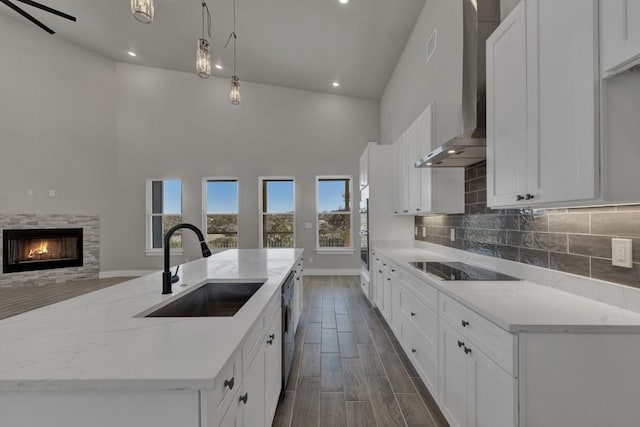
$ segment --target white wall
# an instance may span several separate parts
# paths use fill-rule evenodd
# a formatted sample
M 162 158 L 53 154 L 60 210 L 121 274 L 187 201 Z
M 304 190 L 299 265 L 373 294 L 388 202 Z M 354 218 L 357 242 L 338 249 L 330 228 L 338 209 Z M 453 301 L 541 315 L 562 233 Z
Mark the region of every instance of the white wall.
M 425 5 L 385 91 L 381 103 L 381 141 L 386 144 L 393 143 L 410 125 L 429 103 L 435 103 L 435 144 L 439 145 L 460 133 L 462 128 L 462 67 L 463 37 L 462 2 L 447 0 L 428 0 Z M 426 44 L 436 27 L 438 48 L 430 62 L 426 62 Z
M 58 37 L 49 35 L 36 27 L 0 14 L 0 133 L 0 213 L 28 213 L 100 214 L 102 235 L 101 256 L 104 263 L 109 261 L 111 211 L 115 188 L 114 174 L 116 161 L 115 105 L 116 69 L 115 63 L 64 41 Z M 34 196 L 27 196 L 27 189 L 34 189 Z M 49 197 L 49 190 L 55 190 L 55 197 Z
M 501 20 L 505 20 L 504 19 L 517 5 L 521 0 L 501 0 Z
M 306 249 L 305 259 L 314 258 L 314 264 L 307 264 L 307 268 L 359 268 L 359 251 L 347 256 L 315 254 L 315 175 L 321 174 L 348 174 L 353 176 L 357 190 L 359 157 L 367 142 L 379 139 L 379 107 L 377 102 L 271 86 L 241 82 L 242 101 L 239 106 L 230 105 L 228 94 L 228 80 L 213 77 L 207 80 L 200 79 L 193 74 L 122 64 L 117 64 L 117 161 L 119 223 L 114 231 L 121 244 L 111 249 L 117 253 L 115 260 L 102 266 L 102 270 L 159 269 L 162 265 L 161 257 L 145 257 L 145 179 L 152 177 L 178 177 L 182 179 L 184 221 L 201 225 L 201 177 L 206 176 L 238 176 L 240 183 L 240 208 L 239 231 L 241 248 L 258 247 L 258 177 L 279 175 L 296 176 L 297 216 L 297 246 Z M 199 248 L 191 234 L 185 233 L 185 257 L 192 259 L 198 256 Z M 304 222 L 313 222 L 314 229 L 304 229 Z M 354 207 L 358 206 L 359 192 L 355 191 Z

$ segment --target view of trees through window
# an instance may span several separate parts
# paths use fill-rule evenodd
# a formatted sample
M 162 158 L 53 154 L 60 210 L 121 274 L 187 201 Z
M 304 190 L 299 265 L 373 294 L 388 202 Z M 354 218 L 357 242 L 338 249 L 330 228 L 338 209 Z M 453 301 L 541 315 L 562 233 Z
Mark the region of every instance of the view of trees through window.
M 261 210 L 262 232 L 262 246 L 266 248 L 293 248 L 295 245 L 294 204 L 294 181 L 291 179 L 264 179 L 262 182 L 262 203 Z
M 162 249 L 164 236 L 170 228 L 182 222 L 182 192 L 180 180 L 153 180 L 149 182 L 151 194 L 151 203 L 149 215 L 150 221 L 150 243 L 149 247 L 152 249 Z M 182 248 L 181 232 L 177 231 L 171 238 L 170 243 L 171 248 Z
M 207 180 L 206 185 L 206 237 L 208 245 L 212 248 L 238 248 L 238 184 L 237 180 Z
M 351 236 L 351 178 L 327 178 L 317 177 L 317 186 L 318 220 L 317 246 L 320 248 L 348 248 L 352 247 Z

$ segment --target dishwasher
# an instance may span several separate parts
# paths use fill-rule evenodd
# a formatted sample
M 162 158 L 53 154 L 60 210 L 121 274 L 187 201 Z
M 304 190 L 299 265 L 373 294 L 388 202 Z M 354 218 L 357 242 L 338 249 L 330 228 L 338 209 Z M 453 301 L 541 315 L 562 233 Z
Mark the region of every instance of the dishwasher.
M 281 305 L 282 309 L 282 389 L 281 393 L 284 394 L 292 365 L 294 356 L 295 349 L 294 312 L 295 308 L 294 303 L 295 299 L 294 274 L 292 270 L 282 287 Z

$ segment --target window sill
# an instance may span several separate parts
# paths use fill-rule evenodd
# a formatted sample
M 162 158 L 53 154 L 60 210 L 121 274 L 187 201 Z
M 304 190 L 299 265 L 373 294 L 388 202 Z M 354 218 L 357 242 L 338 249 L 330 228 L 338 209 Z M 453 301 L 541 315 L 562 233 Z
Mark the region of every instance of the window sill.
M 163 256 L 164 254 L 164 250 L 162 249 L 154 249 L 150 250 L 145 250 L 145 255 L 150 257 L 157 256 Z M 185 254 L 183 249 L 171 249 L 170 251 L 170 255 L 176 255 L 180 256 Z
M 315 252 L 318 254 L 351 254 L 355 253 L 355 249 L 351 248 L 316 248 Z

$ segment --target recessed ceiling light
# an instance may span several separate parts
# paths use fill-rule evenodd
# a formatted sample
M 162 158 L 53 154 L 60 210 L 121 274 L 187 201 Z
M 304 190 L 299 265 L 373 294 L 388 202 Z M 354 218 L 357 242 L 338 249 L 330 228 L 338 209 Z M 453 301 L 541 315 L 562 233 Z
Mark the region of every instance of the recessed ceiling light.
M 215 67 L 220 70 L 223 69 L 223 66 L 219 64 L 216 64 Z
M 426 163 L 426 166 L 432 166 L 433 163 L 429 162 L 430 163 Z
M 339 3 L 344 5 L 348 4 L 350 0 L 339 0 Z
M 456 150 L 449 150 L 448 153 L 451 154 L 456 154 Z
M 134 57 L 138 56 L 137 55 L 136 53 L 132 51 L 129 51 L 127 52 L 129 56 Z
M 332 83 L 333 87 L 337 87 L 336 88 L 340 86 L 340 83 L 338 82 L 334 82 Z

